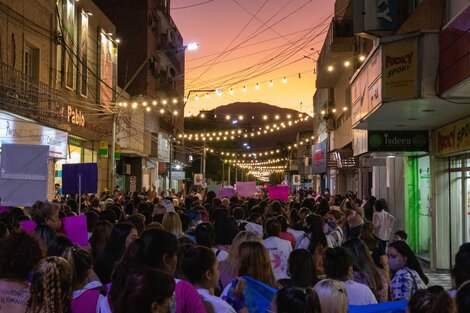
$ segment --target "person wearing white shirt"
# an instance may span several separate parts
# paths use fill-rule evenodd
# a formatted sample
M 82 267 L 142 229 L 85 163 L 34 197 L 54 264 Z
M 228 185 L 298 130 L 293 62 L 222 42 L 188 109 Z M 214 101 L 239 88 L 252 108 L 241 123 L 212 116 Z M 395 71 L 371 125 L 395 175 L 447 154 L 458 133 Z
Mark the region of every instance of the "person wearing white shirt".
M 263 242 L 263 244 L 269 252 L 271 263 L 275 279 L 278 280 L 288 278 L 287 272 L 288 268 L 288 260 L 289 256 L 292 251 L 292 246 L 290 242 L 286 240 L 281 239 L 278 237 L 281 231 L 281 225 L 279 221 L 274 218 L 270 218 L 265 224 L 265 233 L 267 237 Z
M 334 248 L 328 248 L 325 253 L 324 264 L 324 268 L 327 278 L 343 282 L 349 299 L 349 305 L 365 305 L 378 303 L 373 293 L 369 287 L 363 284 L 352 281 L 353 273 L 353 260 L 346 249 L 341 247 L 336 247 Z
M 213 251 L 207 247 L 197 246 L 185 252 L 182 263 L 182 269 L 185 276 L 194 286 L 201 297 L 208 312 L 227 313 L 236 313 L 237 311 L 227 302 L 221 298 L 213 295 L 211 292 L 219 283 L 218 261 Z M 239 306 L 237 309 L 241 309 Z

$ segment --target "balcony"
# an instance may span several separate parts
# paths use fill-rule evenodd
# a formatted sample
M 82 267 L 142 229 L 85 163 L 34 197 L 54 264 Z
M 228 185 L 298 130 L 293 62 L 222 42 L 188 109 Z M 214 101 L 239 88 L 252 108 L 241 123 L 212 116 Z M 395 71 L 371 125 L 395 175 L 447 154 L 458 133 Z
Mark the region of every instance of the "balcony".
M 179 53 L 184 53 L 184 48 L 175 46 L 173 43 L 169 43 L 168 40 L 161 40 L 161 51 L 157 49 L 157 53 L 162 51 L 164 54 L 170 61 L 175 69 L 177 73 L 176 74 L 180 73 L 181 71 L 181 63 L 178 58 L 177 55 Z
M 317 77 L 316 84 L 317 88 L 333 88 L 338 78 L 342 72 L 344 62 L 349 60 L 351 63 L 354 52 L 355 40 L 353 30 L 353 21 L 349 19 L 345 19 L 341 20 L 333 19 L 330 24 L 326 37 L 317 62 Z M 332 66 L 336 69 L 333 71 L 328 71 L 328 66 Z
M 27 75 L 11 67 L 4 63 L 0 63 L 0 109 L 14 113 L 37 121 L 56 128 L 58 123 L 63 123 L 64 108 L 66 113 L 67 104 L 64 98 L 59 96 L 56 90 L 45 84 L 37 80 L 33 79 Z M 65 120 L 68 119 L 65 112 Z

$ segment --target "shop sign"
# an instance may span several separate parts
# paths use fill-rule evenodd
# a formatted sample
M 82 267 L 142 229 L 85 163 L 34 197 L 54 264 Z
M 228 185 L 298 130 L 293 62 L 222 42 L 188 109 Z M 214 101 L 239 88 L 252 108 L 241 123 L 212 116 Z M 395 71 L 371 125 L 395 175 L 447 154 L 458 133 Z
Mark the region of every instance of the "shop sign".
M 158 135 L 158 158 L 160 162 L 169 162 L 170 158 L 170 143 L 168 139 L 160 133 Z
M 352 118 L 352 124 L 355 125 L 371 111 L 382 102 L 382 83 L 381 79 L 382 65 L 382 51 L 379 47 L 369 58 L 367 62 L 358 74 L 353 80 L 351 84 Z
M 449 125 L 436 130 L 435 133 L 435 146 L 437 150 L 435 155 L 440 155 L 453 153 L 462 151 L 470 149 L 470 117 L 459 121 Z
M 47 127 L 33 123 L 19 121 L 8 115 L 0 114 L 0 144 L 24 144 L 49 145 L 49 157 L 54 158 L 67 158 L 67 151 L 68 133 L 66 132 Z
M 129 192 L 130 191 L 132 193 L 136 191 L 137 189 L 137 177 L 135 176 L 130 176 Z
M 386 166 L 386 158 L 362 158 L 362 166 L 365 167 L 382 166 Z
M 67 121 L 72 124 L 83 127 L 85 126 L 85 118 L 82 112 L 76 108 L 71 107 L 73 106 L 68 105 L 67 108 Z
M 379 151 L 429 151 L 429 140 L 427 131 L 368 131 L 368 152 Z
M 366 130 L 353 129 L 353 155 L 356 156 L 363 154 L 368 152 L 368 131 Z
M 115 147 L 115 160 L 120 160 L 121 158 L 121 149 L 120 145 L 116 144 Z
M 354 32 L 357 33 L 380 33 L 387 31 L 395 30 L 398 25 L 397 4 L 397 0 L 362 0 L 360 1 L 353 1 L 354 10 Z
M 418 84 L 417 69 L 418 58 L 417 39 L 413 38 L 384 44 L 382 54 L 383 58 L 382 62 L 383 66 L 382 80 L 383 90 L 383 101 L 386 102 L 407 99 L 413 99 L 417 97 Z
M 327 148 L 327 143 L 328 139 L 325 139 L 325 140 L 318 144 L 316 144 L 312 145 L 312 173 L 317 174 L 326 173 Z
M 99 149 L 100 153 L 100 157 L 108 157 L 108 143 L 105 141 L 100 141 L 100 151 Z

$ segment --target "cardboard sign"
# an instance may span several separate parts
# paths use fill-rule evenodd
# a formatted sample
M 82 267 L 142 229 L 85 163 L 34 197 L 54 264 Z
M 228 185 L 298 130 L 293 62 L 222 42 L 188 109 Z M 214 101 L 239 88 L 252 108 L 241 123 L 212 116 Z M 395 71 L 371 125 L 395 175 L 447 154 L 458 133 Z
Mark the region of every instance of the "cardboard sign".
M 221 199 L 226 198 L 230 199 L 231 197 L 235 196 L 235 189 L 226 187 L 221 187 L 217 193 L 217 198 Z
M 289 186 L 270 186 L 268 187 L 269 199 L 274 200 L 276 199 L 282 201 L 288 201 L 289 191 Z
M 244 197 L 253 197 L 253 196 L 256 192 L 256 182 L 237 182 L 236 185 L 236 190 L 239 196 Z
M 62 179 L 63 183 L 62 190 L 63 194 L 79 194 L 79 177 L 81 177 L 81 193 L 95 193 L 99 190 L 97 188 L 98 174 L 98 170 L 97 163 L 82 163 L 78 164 L 64 164 L 62 171 Z
M 80 216 L 76 216 L 66 217 L 61 219 L 63 226 L 63 231 L 66 237 L 75 243 L 83 247 L 87 246 L 88 242 L 88 235 L 87 224 L 85 214 Z M 20 227 L 27 233 L 33 232 L 37 225 L 35 221 L 20 221 Z

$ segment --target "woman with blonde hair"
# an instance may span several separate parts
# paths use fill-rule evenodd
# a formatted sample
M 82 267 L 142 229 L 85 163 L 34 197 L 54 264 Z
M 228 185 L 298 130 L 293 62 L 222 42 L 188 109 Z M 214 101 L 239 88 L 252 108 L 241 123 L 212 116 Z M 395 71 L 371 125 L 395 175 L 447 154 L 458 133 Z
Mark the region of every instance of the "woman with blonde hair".
M 183 234 L 181 219 L 179 215 L 175 212 L 166 212 L 164 216 L 162 222 L 164 229 L 165 230 L 171 233 L 177 237 L 177 239 L 184 237 L 184 232 Z
M 70 306 L 72 286 L 72 270 L 68 262 L 63 257 L 47 257 L 40 262 L 37 269 L 34 273 L 30 290 L 31 296 L 28 302 L 28 307 L 26 313 L 58 313 L 67 312 L 70 310 Z
M 249 231 L 242 231 L 236 235 L 233 241 L 227 258 L 223 261 L 219 262 L 219 269 L 220 275 L 219 284 L 222 291 L 233 279 L 237 277 L 238 273 L 239 263 L 239 255 L 238 250 L 241 243 L 248 241 L 257 241 L 261 243 L 261 239 L 254 233 Z
M 314 288 L 313 288 L 317 294 L 320 301 L 321 309 L 322 312 L 335 313 L 347 313 L 349 300 L 343 283 L 339 281 L 335 280 L 328 279 L 324 279 L 316 284 Z
M 271 265 L 269 253 L 262 243 L 257 241 L 247 241 L 240 244 L 239 249 L 239 259 L 238 276 L 247 276 L 262 283 L 274 288 L 280 287 L 280 285 L 276 282 Z M 228 284 L 222 292 L 222 297 L 227 295 L 232 284 Z

